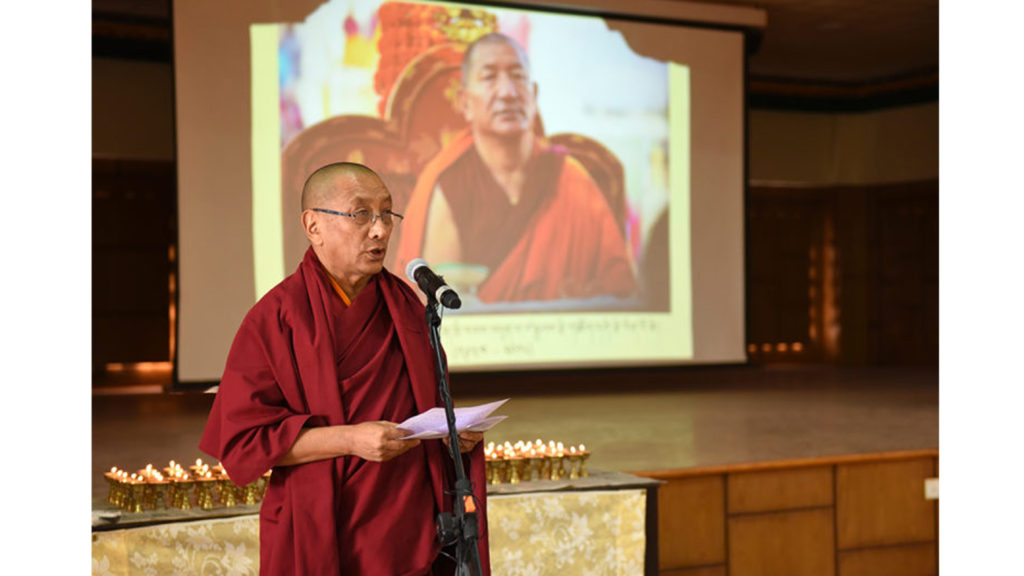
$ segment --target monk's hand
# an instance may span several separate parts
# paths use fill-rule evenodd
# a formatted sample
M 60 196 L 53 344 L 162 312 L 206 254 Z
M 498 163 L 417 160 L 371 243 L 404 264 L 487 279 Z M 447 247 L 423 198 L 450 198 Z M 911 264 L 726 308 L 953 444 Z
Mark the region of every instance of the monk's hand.
M 398 428 L 397 424 L 384 421 L 372 421 L 349 426 L 349 446 L 348 453 L 369 461 L 382 462 L 390 460 L 420 444 L 420 439 L 401 440 L 402 437 L 407 436 L 409 432 Z
M 459 448 L 461 453 L 466 453 L 472 451 L 479 442 L 483 440 L 484 436 L 483 432 L 464 431 L 459 433 Z M 447 447 L 449 444 L 449 439 L 446 435 L 443 440 Z

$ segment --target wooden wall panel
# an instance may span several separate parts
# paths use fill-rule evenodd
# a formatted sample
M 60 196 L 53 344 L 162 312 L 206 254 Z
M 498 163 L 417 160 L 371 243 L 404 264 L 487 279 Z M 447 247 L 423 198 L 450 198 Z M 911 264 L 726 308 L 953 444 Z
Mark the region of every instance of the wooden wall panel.
M 170 331 L 168 318 L 165 316 L 97 315 L 92 320 L 92 353 L 95 358 L 101 358 L 111 362 L 167 361 L 169 354 L 168 340 Z M 94 366 L 97 370 L 104 368 L 102 364 Z
M 836 253 L 837 291 L 836 303 L 841 327 L 839 363 L 849 365 L 864 365 L 873 362 L 872 352 L 875 347 L 872 331 L 875 324 L 872 314 L 872 256 L 875 239 L 868 229 L 868 201 L 872 189 L 861 187 L 848 187 L 832 191 Z
M 835 574 L 834 512 L 832 507 L 799 511 L 733 516 L 729 517 L 729 576 L 831 576 Z
M 813 356 L 812 348 L 820 339 L 820 315 L 816 310 L 821 291 L 810 287 L 821 279 L 820 261 L 825 202 L 822 195 L 797 191 L 758 190 L 750 195 L 747 217 L 747 240 L 748 260 L 747 283 L 748 313 L 747 336 L 751 361 L 769 361 L 777 356 L 776 344 L 785 343 L 787 347 L 781 358 L 790 358 L 788 346 L 799 342 L 803 350 L 797 357 Z
M 831 466 L 814 467 L 773 470 L 729 474 L 727 478 L 728 510 L 729 514 L 760 512 L 813 507 L 832 506 L 834 502 L 833 470 Z
M 91 286 L 92 292 L 92 361 L 94 373 L 102 373 L 108 363 L 165 362 L 171 360 L 171 330 L 170 307 L 172 302 L 171 279 L 175 266 L 171 253 L 176 241 L 176 197 L 175 168 L 173 162 L 105 159 L 94 158 L 91 220 L 92 240 Z
M 878 195 L 874 202 L 878 239 L 876 287 L 879 323 L 878 346 L 878 360 L 884 364 L 938 364 L 938 310 L 939 276 L 938 256 L 939 199 L 937 193 L 911 184 L 887 190 L 887 194 Z
M 848 549 L 932 541 L 936 540 L 936 503 L 924 498 L 924 480 L 935 475 L 934 458 L 837 465 L 836 480 L 837 541 L 839 549 Z
M 805 187 L 751 185 L 748 196 L 747 225 L 747 335 L 750 360 L 756 363 L 825 361 L 852 364 L 935 365 L 938 361 L 938 180 L 883 184 Z M 803 342 L 802 352 L 779 348 L 778 343 Z
M 717 566 L 713 566 L 663 571 L 659 572 L 659 576 L 726 576 L 727 573 L 725 565 L 721 565 Z
M 937 576 L 938 570 L 937 543 L 925 543 L 901 546 L 845 551 L 839 552 L 839 576 Z
M 690 567 L 706 566 L 725 563 L 725 519 L 724 478 L 720 474 L 671 480 L 658 489 L 659 566 L 661 571 Z

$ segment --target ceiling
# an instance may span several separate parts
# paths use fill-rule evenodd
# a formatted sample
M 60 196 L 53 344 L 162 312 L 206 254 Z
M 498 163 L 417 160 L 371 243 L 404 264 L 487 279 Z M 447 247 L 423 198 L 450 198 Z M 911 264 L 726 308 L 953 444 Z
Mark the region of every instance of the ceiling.
M 749 57 L 748 82 L 752 105 L 788 107 L 869 108 L 915 101 L 937 100 L 939 59 L 939 0 L 715 0 L 711 3 L 755 7 L 767 12 L 767 25 L 760 35 L 756 51 Z M 137 46 L 148 43 L 157 54 L 170 54 L 170 0 L 92 0 L 94 52 L 133 37 Z

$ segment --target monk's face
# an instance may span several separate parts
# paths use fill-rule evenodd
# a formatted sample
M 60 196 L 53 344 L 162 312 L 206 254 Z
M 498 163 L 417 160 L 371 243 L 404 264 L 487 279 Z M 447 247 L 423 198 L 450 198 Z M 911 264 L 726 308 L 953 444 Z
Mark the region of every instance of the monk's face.
M 516 48 L 504 42 L 488 42 L 475 47 L 471 57 L 460 98 L 464 116 L 475 134 L 495 136 L 517 136 L 532 129 L 536 110 L 536 85 L 531 82 L 528 70 Z
M 309 212 L 316 220 L 317 237 L 309 236 L 312 242 L 319 245 L 322 265 L 345 286 L 359 286 L 381 271 L 394 224 L 389 225 L 379 218 L 375 222 L 360 226 L 351 217 L 315 212 Z M 378 215 L 392 209 L 392 198 L 386 187 L 380 179 L 372 175 L 342 175 L 334 180 L 331 192 L 326 198 L 326 205 L 316 207 L 353 214 L 365 210 Z

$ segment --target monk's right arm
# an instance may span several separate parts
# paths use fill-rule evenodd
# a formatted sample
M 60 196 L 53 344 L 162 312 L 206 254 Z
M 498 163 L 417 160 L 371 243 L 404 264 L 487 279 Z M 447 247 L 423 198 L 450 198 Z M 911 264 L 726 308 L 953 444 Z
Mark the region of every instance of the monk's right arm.
M 371 461 L 381 462 L 389 460 L 418 445 L 420 440 L 399 440 L 408 433 L 397 428 L 395 423 L 379 421 L 377 422 L 365 422 L 353 425 L 330 426 L 306 428 L 301 431 L 290 449 L 276 465 L 283 466 L 295 465 L 343 456 L 352 455 Z
M 431 199 L 426 222 L 422 251 L 423 258 L 429 262 L 438 263 L 462 262 L 462 251 L 453 214 L 444 193 L 438 185 L 434 191 Z

